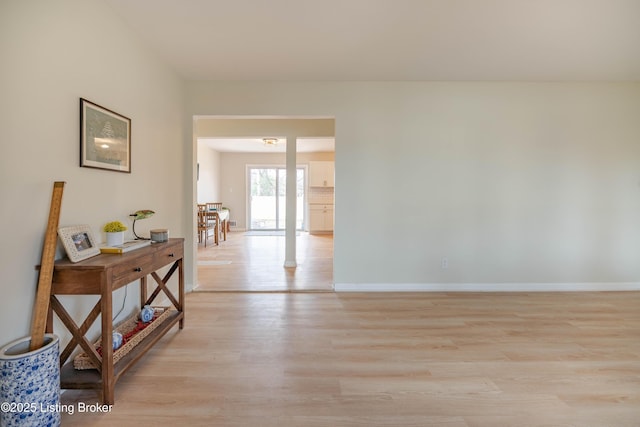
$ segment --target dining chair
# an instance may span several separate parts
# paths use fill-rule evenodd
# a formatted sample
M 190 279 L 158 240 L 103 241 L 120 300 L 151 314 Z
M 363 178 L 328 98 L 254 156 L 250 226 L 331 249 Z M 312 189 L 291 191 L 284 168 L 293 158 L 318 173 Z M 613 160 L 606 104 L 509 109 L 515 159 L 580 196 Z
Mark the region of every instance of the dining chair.
M 198 234 L 198 242 L 201 243 L 204 241 L 205 248 L 207 247 L 207 243 L 209 235 L 209 230 L 215 230 L 217 233 L 217 229 L 215 226 L 215 221 L 211 221 L 207 208 L 206 204 L 198 204 L 197 216 Z
M 210 211 L 220 211 L 222 208 L 222 203 L 220 202 L 207 202 L 206 205 L 206 209 Z

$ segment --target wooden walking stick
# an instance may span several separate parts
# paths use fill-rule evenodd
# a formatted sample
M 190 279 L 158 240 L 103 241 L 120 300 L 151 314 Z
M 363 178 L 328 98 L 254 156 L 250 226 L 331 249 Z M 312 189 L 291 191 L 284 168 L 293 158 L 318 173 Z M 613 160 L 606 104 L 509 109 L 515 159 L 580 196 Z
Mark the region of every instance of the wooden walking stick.
M 57 232 L 60 215 L 62 198 L 65 182 L 54 182 L 48 221 L 43 247 L 39 275 L 37 291 L 31 328 L 31 334 L 30 351 L 33 351 L 43 346 L 50 298 L 57 241 Z

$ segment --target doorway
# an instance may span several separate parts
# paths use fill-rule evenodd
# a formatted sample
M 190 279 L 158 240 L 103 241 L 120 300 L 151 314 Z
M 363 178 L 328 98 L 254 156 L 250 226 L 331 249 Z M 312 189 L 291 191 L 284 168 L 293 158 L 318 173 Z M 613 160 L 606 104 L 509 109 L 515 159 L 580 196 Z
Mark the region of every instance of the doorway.
M 194 284 L 202 292 L 251 291 L 262 292 L 333 291 L 333 235 L 313 235 L 306 232 L 310 225 L 310 202 L 319 196 L 316 188 L 309 187 L 309 164 L 315 161 L 335 161 L 335 119 L 331 117 L 221 116 L 194 116 L 194 136 L 196 147 L 193 169 L 196 203 L 209 200 L 222 202 L 230 212 L 228 238 L 219 245 L 198 245 L 195 253 Z M 286 207 L 287 203 L 296 203 L 295 240 L 297 268 L 284 268 L 283 263 L 291 254 L 286 250 L 292 246 L 286 243 L 294 236 L 286 236 Z M 296 173 L 295 192 L 286 190 L 287 140 L 283 135 L 295 135 L 297 168 L 290 168 L 289 175 Z M 251 192 L 249 167 L 270 170 L 261 172 L 266 185 L 259 191 Z M 260 211 L 251 198 L 252 194 L 265 198 L 266 214 L 256 215 Z M 269 145 L 264 139 L 277 139 L 278 143 Z
M 248 230 L 277 231 L 285 230 L 286 225 L 286 178 L 287 172 L 285 166 L 270 166 L 266 167 L 260 166 L 247 166 L 248 177 L 247 181 L 248 185 L 247 193 L 249 197 L 248 210 Z M 296 167 L 296 230 L 304 230 L 306 218 L 304 207 L 306 199 L 306 167 Z

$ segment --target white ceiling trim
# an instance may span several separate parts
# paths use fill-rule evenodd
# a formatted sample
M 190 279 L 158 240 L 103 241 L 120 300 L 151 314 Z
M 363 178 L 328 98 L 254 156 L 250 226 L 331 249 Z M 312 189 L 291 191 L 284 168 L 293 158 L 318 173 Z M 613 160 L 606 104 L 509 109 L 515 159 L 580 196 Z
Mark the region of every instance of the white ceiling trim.
M 219 152 L 232 153 L 286 153 L 286 144 L 285 138 L 279 138 L 279 142 L 276 146 L 270 145 L 265 145 L 262 138 L 197 138 L 198 144 L 203 144 L 212 149 Z M 300 138 L 296 140 L 296 152 L 301 153 L 330 152 L 335 152 L 335 138 Z M 273 136 L 265 136 L 266 139 Z
M 318 120 L 335 119 L 335 116 L 307 115 L 193 115 L 194 120 L 209 119 L 219 119 L 226 120 L 230 119 L 235 120 L 254 120 L 258 119 L 271 120 L 279 119 L 286 120 Z

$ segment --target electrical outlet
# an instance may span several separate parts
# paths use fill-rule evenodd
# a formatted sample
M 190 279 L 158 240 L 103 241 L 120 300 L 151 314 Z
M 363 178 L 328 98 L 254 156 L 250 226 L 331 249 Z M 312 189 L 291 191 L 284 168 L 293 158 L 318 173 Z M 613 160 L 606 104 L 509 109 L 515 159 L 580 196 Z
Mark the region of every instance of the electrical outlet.
M 449 266 L 448 259 L 449 258 L 443 257 L 441 261 L 441 268 L 444 269 L 448 269 L 448 264 Z

